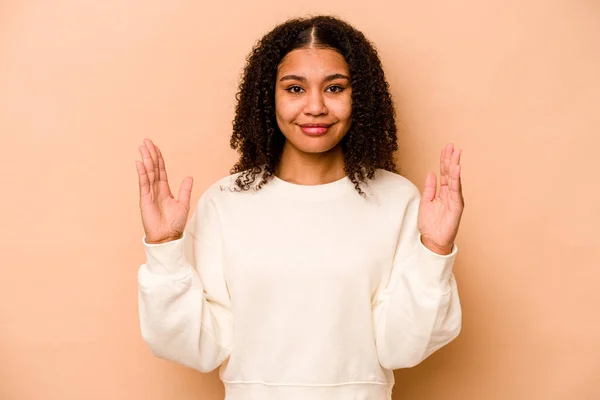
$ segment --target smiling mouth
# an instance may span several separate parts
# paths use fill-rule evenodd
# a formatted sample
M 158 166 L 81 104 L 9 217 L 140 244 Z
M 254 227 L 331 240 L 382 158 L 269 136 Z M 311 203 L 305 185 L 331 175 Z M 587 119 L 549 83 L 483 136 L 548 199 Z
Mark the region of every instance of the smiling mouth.
M 305 124 L 303 125 L 299 125 L 303 132 L 308 135 L 313 136 L 319 136 L 325 134 L 332 125 L 333 124 Z

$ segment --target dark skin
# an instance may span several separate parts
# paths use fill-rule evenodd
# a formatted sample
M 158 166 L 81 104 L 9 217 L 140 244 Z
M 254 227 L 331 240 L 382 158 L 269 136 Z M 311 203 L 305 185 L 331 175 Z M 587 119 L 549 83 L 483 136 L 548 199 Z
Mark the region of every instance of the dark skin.
M 293 51 L 284 58 L 278 69 L 276 80 L 275 97 L 275 113 L 278 126 L 286 139 L 277 169 L 277 175 L 282 179 L 302 185 L 314 185 L 332 182 L 345 176 L 344 165 L 344 156 L 340 143 L 351 126 L 352 102 L 348 67 L 341 54 L 329 49 L 308 48 Z
M 435 172 L 428 172 L 420 202 L 417 225 L 420 232 L 423 244 L 429 249 L 439 254 L 444 255 L 450 254 L 457 234 L 464 207 L 464 199 L 462 193 L 460 157 L 463 150 L 454 148 L 454 144 L 450 143 L 442 149 L 440 160 L 440 187 L 437 191 L 437 178 Z
M 237 104 L 231 139 L 231 147 L 239 152 L 240 158 L 231 170 L 232 174 L 240 173 L 236 182 L 237 190 L 259 190 L 270 181 L 277 172 L 283 174 L 284 165 L 280 164 L 290 131 L 282 132 L 276 114 L 276 97 L 279 83 L 276 78 L 282 65 L 292 52 L 303 49 L 328 49 L 338 53 L 348 67 L 351 92 L 342 91 L 341 96 L 350 95 L 352 102 L 352 124 L 339 142 L 340 149 L 331 148 L 343 153 L 343 169 L 359 194 L 366 197 L 362 184 L 373 178 L 376 170 L 381 169 L 397 172 L 393 153 L 397 150 L 397 142 L 394 108 L 378 55 L 364 35 L 345 22 L 329 16 L 318 17 L 292 19 L 278 26 L 261 38 L 248 57 L 237 95 Z M 319 171 L 315 180 L 325 178 L 332 180 L 333 176 L 323 175 L 323 171 Z M 324 116 L 313 115 L 314 119 L 326 120 Z M 330 89 L 322 94 L 338 94 Z M 343 79 L 339 84 L 348 85 Z M 313 94 L 322 92 L 311 90 Z

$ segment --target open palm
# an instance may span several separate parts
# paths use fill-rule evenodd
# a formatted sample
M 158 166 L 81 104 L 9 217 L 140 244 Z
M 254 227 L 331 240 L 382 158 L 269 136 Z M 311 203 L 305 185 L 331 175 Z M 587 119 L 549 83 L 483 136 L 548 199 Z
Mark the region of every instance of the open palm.
M 161 243 L 180 238 L 185 228 L 190 207 L 190 200 L 193 178 L 187 176 L 180 186 L 179 199 L 175 199 L 170 189 L 163 157 L 158 147 L 149 139 L 144 139 L 144 145 L 139 146 L 143 161 L 136 161 L 139 182 L 140 208 L 147 243 Z
M 464 206 L 460 173 L 461 169 L 460 162 L 461 149 L 455 149 L 453 144 L 449 143 L 442 149 L 440 160 L 440 189 L 436 196 L 437 181 L 435 173 L 431 172 L 427 175 L 419 207 L 417 226 L 421 234 L 423 244 L 431 250 L 441 254 L 449 254 L 452 249 L 458 230 Z

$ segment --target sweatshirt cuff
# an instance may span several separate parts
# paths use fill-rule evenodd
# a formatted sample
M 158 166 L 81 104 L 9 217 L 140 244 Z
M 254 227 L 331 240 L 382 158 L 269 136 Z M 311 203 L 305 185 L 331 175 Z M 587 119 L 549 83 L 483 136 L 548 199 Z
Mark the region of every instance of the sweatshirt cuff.
M 184 275 L 191 271 L 191 266 L 184 256 L 184 241 L 188 233 L 184 232 L 181 238 L 164 243 L 152 244 L 146 242 L 146 234 L 142 239 L 146 257 L 146 267 L 149 272 L 153 274 L 164 275 Z
M 429 288 L 439 288 L 443 293 L 447 293 L 450 289 L 450 279 L 452 275 L 452 270 L 458 249 L 457 245 L 454 243 L 451 253 L 447 255 L 441 255 L 430 250 L 422 243 L 420 232 L 418 236 L 417 253 L 418 267 L 425 284 Z

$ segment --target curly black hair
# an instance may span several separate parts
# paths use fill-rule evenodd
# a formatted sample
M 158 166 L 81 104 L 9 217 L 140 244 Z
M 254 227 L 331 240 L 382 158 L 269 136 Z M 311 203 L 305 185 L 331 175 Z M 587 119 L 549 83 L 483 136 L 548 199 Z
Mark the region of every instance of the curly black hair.
M 262 174 L 262 179 L 254 189 L 258 190 L 271 179 L 280 160 L 284 144 L 286 139 L 278 127 L 275 114 L 275 90 L 277 69 L 284 56 L 293 50 L 310 46 L 335 50 L 342 55 L 348 64 L 351 80 L 352 94 L 351 127 L 340 143 L 344 154 L 344 170 L 360 195 L 365 195 L 359 185 L 374 177 L 377 168 L 397 172 L 394 160 L 394 153 L 398 149 L 396 133 L 395 110 L 377 51 L 364 34 L 339 18 L 331 16 L 316 16 L 308 18 L 295 18 L 278 25 L 257 42 L 248 56 L 236 98 L 237 102 L 230 146 L 240 154 L 239 161 L 231 168 L 231 174 L 240 173 L 236 180 L 236 190 L 249 190 L 254 184 L 258 175 Z

